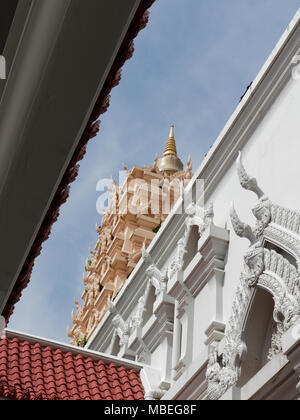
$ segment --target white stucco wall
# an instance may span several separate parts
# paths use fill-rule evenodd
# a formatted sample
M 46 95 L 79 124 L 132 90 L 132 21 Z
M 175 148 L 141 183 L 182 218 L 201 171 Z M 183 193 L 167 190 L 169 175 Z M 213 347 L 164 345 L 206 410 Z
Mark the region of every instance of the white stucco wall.
M 291 78 L 280 94 L 242 150 L 244 164 L 249 174 L 257 178 L 260 186 L 272 201 L 286 207 L 300 211 L 300 195 L 298 194 L 300 170 L 299 160 L 300 148 L 300 128 L 299 124 L 300 96 L 300 80 L 296 81 Z M 231 310 L 233 297 L 238 283 L 243 261 L 243 255 L 248 245 L 247 240 L 238 238 L 232 229 L 229 213 L 230 203 L 234 201 L 236 209 L 242 221 L 253 225 L 255 221 L 251 211 L 257 200 L 254 194 L 241 189 L 237 175 L 235 162 L 225 174 L 209 198 L 214 203 L 215 213 L 215 223 L 219 226 L 230 228 L 230 241 L 228 253 L 228 260 L 226 265 L 224 287 L 224 320 L 228 320 Z

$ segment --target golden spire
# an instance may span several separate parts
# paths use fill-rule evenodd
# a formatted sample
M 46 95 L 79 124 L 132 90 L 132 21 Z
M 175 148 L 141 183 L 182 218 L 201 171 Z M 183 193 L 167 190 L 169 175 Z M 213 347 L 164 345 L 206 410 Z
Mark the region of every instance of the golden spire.
M 169 138 L 163 155 L 164 157 L 170 155 L 177 157 L 177 152 L 175 140 L 174 135 L 174 125 L 171 125 L 171 128 Z
M 174 125 L 171 125 L 171 128 L 169 138 L 163 155 L 158 161 L 157 166 L 160 171 L 176 172 L 181 170 L 183 169 L 183 165 L 180 159 L 178 158 L 174 134 Z

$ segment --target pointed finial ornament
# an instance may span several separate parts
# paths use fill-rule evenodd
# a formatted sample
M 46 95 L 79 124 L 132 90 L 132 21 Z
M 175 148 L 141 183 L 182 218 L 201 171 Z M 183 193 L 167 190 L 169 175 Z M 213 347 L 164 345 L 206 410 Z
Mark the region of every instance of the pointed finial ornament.
M 177 157 L 177 152 L 175 140 L 174 133 L 174 125 L 171 125 L 170 133 L 168 141 L 164 152 L 163 157 L 171 155 Z
M 174 133 L 174 125 L 171 125 L 170 133 L 168 141 L 162 157 L 158 160 L 157 166 L 160 171 L 176 172 L 182 170 L 183 170 L 183 165 L 180 159 L 178 158 L 176 145 Z

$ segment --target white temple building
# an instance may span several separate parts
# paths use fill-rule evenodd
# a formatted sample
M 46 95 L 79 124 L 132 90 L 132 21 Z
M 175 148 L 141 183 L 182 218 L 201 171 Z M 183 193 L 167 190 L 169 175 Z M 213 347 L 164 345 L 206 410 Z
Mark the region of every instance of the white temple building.
M 299 191 L 300 168 L 299 164 L 300 146 L 300 14 L 299 10 L 180 198 L 148 247 L 143 249 L 143 256 L 130 275 L 86 345 L 87 349 L 126 359 L 143 365 L 141 377 L 146 393 L 146 399 L 179 400 L 300 400 L 300 197 Z M 197 180 L 204 180 L 203 195 L 196 191 L 200 184 Z

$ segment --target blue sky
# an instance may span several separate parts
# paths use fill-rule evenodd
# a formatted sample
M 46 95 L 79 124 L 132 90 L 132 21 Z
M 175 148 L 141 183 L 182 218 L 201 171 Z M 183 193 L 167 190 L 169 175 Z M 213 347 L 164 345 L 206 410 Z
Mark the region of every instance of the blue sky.
M 73 184 L 68 202 L 62 207 L 60 218 L 53 228 L 50 239 L 45 243 L 41 256 L 37 259 L 31 281 L 16 309 L 8 328 L 60 341 L 67 342 L 66 327 L 71 324 L 71 314 L 74 295 L 79 299 L 83 290 L 82 275 L 89 248 L 95 245 L 97 238 L 95 226 L 101 219 L 96 210 L 96 201 L 100 194 L 96 190 L 97 180 L 112 176 L 117 179 L 124 162 L 129 168 L 135 165 L 151 165 L 156 154 L 162 154 L 169 132 L 169 125 L 174 122 L 178 153 L 185 163 L 191 153 L 195 171 L 237 105 L 246 88 L 255 77 L 299 7 L 299 0 L 157 0 L 151 10 L 150 24 L 139 36 L 135 43 L 136 50 L 133 58 L 124 66 L 121 85 L 113 90 L 110 109 L 102 118 L 100 134 L 89 144 L 77 181 Z

